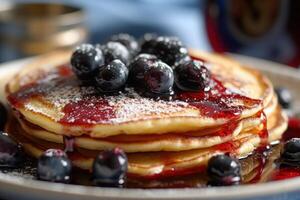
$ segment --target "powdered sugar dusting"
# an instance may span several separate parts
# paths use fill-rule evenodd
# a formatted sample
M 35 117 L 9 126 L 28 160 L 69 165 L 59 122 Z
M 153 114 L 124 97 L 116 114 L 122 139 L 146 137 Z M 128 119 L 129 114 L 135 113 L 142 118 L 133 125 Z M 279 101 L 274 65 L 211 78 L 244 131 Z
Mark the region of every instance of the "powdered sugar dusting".
M 142 118 L 145 119 L 150 118 L 154 116 L 158 116 L 162 117 L 163 115 L 167 115 L 172 113 L 176 113 L 177 115 L 185 109 L 182 109 L 188 106 L 188 103 L 177 101 L 172 101 L 156 100 L 142 97 L 131 88 L 129 88 L 126 93 L 122 93 L 117 96 L 113 96 L 108 98 L 109 105 L 113 105 L 116 109 L 115 118 L 110 120 L 115 123 L 120 123 L 125 122 L 129 120 L 137 120 Z
M 109 96 L 104 96 L 98 93 L 94 88 L 90 88 L 92 92 L 86 95 L 83 89 L 77 94 L 81 95 L 81 96 L 79 101 L 69 99 L 69 103 L 64 107 L 63 111 L 66 115 L 59 121 L 66 124 L 97 124 L 101 123 L 108 124 L 113 124 L 126 122 L 152 118 L 159 116 L 161 117 L 172 114 L 180 115 L 180 112 L 184 110 L 184 107 L 188 106 L 188 104 L 183 102 L 175 101 L 172 102 L 160 100 L 155 100 L 142 97 L 132 89 L 128 89 L 125 91 L 115 95 Z
M 189 105 L 182 101 L 172 101 L 156 100 L 140 96 L 133 88 L 127 88 L 123 91 L 113 95 L 106 95 L 99 93 L 93 86 L 82 86 L 79 80 L 72 74 L 67 77 L 61 77 L 58 70 L 54 70 L 42 79 L 38 80 L 35 85 L 21 92 L 24 94 L 30 93 L 29 98 L 34 94 L 39 94 L 45 105 L 50 105 L 50 111 L 48 106 L 41 106 L 33 104 L 30 101 L 24 105 L 26 109 L 39 113 L 51 118 L 56 121 L 67 124 L 78 124 L 85 125 L 102 124 L 100 123 L 109 124 L 120 123 L 151 118 L 169 116 L 173 114 L 180 117 L 180 113 L 184 113 L 184 108 Z

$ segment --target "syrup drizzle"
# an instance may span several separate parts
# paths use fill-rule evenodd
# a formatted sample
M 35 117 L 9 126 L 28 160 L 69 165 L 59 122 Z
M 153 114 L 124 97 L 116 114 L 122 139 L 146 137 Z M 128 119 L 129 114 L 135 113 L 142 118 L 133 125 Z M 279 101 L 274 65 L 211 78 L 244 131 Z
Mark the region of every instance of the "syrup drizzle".
M 259 113 L 260 117 L 262 121 L 263 129 L 259 132 L 259 136 L 261 141 L 260 142 L 259 150 L 260 152 L 264 152 L 266 149 L 268 145 L 268 141 L 269 135 L 267 127 L 267 118 L 264 112 L 262 111 L 260 112 Z
M 216 119 L 221 118 L 225 118 L 234 120 L 239 118 L 243 110 L 253 108 L 258 105 L 262 103 L 261 100 L 252 99 L 242 95 L 234 93 L 230 91 L 219 81 L 216 78 L 212 77 L 210 85 L 210 91 L 190 92 L 177 91 L 175 95 L 175 99 L 187 102 L 190 105 L 199 109 L 201 113 L 205 116 L 210 117 Z
M 66 153 L 70 153 L 74 152 L 75 149 L 74 148 L 75 142 L 74 137 L 70 136 L 64 136 L 63 138 L 64 146 L 64 150 Z
M 109 102 L 103 99 L 99 100 L 91 99 L 88 100 L 87 99 L 77 102 L 72 102 L 66 105 L 63 109 L 64 117 L 59 121 L 61 124 L 68 125 L 74 124 L 78 125 L 82 125 L 89 126 L 93 124 L 93 122 L 98 122 L 107 121 L 111 119 L 116 117 L 115 110 L 113 107 L 109 105 Z

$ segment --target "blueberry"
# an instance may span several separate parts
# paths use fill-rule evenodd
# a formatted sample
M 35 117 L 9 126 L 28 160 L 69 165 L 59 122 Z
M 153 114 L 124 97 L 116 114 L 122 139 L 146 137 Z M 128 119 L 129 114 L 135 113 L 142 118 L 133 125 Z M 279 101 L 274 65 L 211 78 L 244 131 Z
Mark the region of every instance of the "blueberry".
M 37 173 L 39 179 L 41 180 L 53 182 L 68 183 L 70 182 L 71 177 L 72 165 L 65 152 L 59 149 L 49 149 L 43 153 L 38 160 Z
M 277 95 L 279 103 L 282 107 L 286 109 L 290 108 L 290 107 L 292 103 L 292 96 L 289 90 L 285 88 L 281 87 L 280 88 L 276 88 L 275 91 Z
M 106 65 L 101 66 L 95 77 L 95 84 L 97 89 L 101 92 L 113 92 L 117 91 L 123 87 L 124 87 L 127 80 L 128 74 L 128 70 L 124 63 L 119 60 L 113 60 L 113 61 Z
M 237 160 L 226 155 L 216 155 L 211 158 L 208 163 L 207 169 L 207 173 L 210 181 L 208 182 L 212 185 L 218 186 L 224 185 L 222 186 L 230 185 L 234 185 L 238 184 L 241 180 L 241 167 L 238 161 Z
M 129 83 L 134 86 L 139 88 L 143 88 L 144 86 L 144 78 L 145 72 L 155 65 L 158 60 L 156 56 L 149 54 L 138 54 L 140 55 L 136 56 L 130 64 L 129 67 L 129 75 L 128 80 L 129 78 Z
M 283 149 L 283 151 L 281 155 L 281 160 L 283 164 L 287 165 L 296 166 L 300 166 L 300 138 L 293 138 L 285 142 Z
M 174 37 L 158 37 L 156 40 L 156 46 L 155 44 L 156 54 L 154 55 L 157 55 L 159 59 L 160 59 L 169 65 L 172 66 L 177 62 L 188 57 L 188 51 L 183 45 L 181 42 L 181 41 Z
M 139 50 L 139 45 L 135 38 L 132 36 L 128 34 L 123 33 L 119 33 L 121 34 L 113 35 L 110 39 L 110 41 L 118 42 L 125 46 L 128 49 L 132 56 L 136 55 Z
M 123 150 L 119 149 L 120 148 L 116 148 L 112 150 L 105 150 L 98 154 L 93 163 L 93 172 L 92 177 L 94 184 L 101 186 L 117 187 L 125 183 L 126 174 L 128 166 L 128 162 L 127 157 Z
M 7 120 L 7 111 L 3 104 L 1 102 L 0 104 L 0 131 L 4 130 L 5 125 Z
M 174 71 L 175 81 L 176 86 L 180 89 L 186 91 L 205 91 L 209 90 L 210 74 L 209 70 L 204 66 L 203 62 L 191 60 L 181 62 L 176 66 Z
M 105 59 L 105 64 L 107 64 L 111 62 L 116 59 L 117 59 L 121 60 L 126 66 L 129 62 L 130 58 L 130 54 L 128 50 L 124 45 L 119 42 L 109 42 L 107 43 L 100 48 L 103 50 L 103 51 Z
M 92 79 L 92 78 L 99 66 L 103 65 L 104 63 L 104 57 L 102 51 L 99 49 L 90 44 L 82 44 L 76 48 L 71 57 L 71 62 L 72 68 L 74 72 L 77 76 L 78 78 L 83 80 Z
M 8 134 L 1 132 L 0 133 L 0 167 L 7 167 L 12 168 L 19 167 L 24 161 L 24 155 L 20 146 L 8 136 Z
M 155 54 L 158 52 L 156 52 L 157 36 L 156 34 L 154 34 L 148 33 L 144 35 L 140 43 L 141 49 L 141 53 Z
M 146 71 L 144 76 L 145 84 L 145 90 L 148 92 L 159 95 L 160 94 L 164 94 L 172 92 L 173 82 L 174 84 L 174 78 L 173 71 L 171 67 L 165 63 L 161 61 L 156 61 L 155 66 Z

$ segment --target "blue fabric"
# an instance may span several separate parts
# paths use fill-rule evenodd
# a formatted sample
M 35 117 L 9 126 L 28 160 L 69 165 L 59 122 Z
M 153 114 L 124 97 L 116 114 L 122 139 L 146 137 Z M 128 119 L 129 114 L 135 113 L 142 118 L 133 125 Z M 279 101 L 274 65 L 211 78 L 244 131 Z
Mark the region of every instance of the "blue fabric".
M 206 36 L 203 17 L 201 12 L 204 1 L 192 0 L 119 0 L 111 0 L 107 1 L 101 0 L 98 1 L 94 0 L 79 1 L 81 0 L 64 0 L 60 1 L 50 1 L 53 2 L 66 3 L 83 7 L 86 12 L 87 18 L 87 24 L 91 34 L 89 40 L 93 43 L 101 42 L 108 38 L 111 34 L 123 32 L 129 33 L 137 37 L 141 36 L 144 32 L 154 32 L 165 35 L 174 35 L 180 37 L 187 46 L 202 49 L 209 50 L 210 48 Z M 41 0 L 17 0 L 17 2 L 41 2 Z M 43 2 L 48 2 L 44 0 Z

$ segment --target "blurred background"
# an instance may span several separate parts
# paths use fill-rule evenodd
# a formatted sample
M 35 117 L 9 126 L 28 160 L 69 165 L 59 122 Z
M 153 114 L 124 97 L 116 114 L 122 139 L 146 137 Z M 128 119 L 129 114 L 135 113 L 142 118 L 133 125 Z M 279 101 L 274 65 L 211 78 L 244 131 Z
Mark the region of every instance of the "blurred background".
M 0 62 L 4 62 L 30 56 L 41 54 L 59 48 L 72 48 L 79 43 L 85 42 L 98 43 L 104 42 L 111 34 L 125 32 L 133 35 L 137 38 L 147 32 L 178 36 L 188 47 L 211 51 L 224 52 L 231 52 L 268 59 L 287 64 L 294 67 L 300 67 L 300 1 L 296 0 L 174 0 L 85 0 L 62 0 L 58 1 L 52 0 L 30 0 L 0 0 Z

